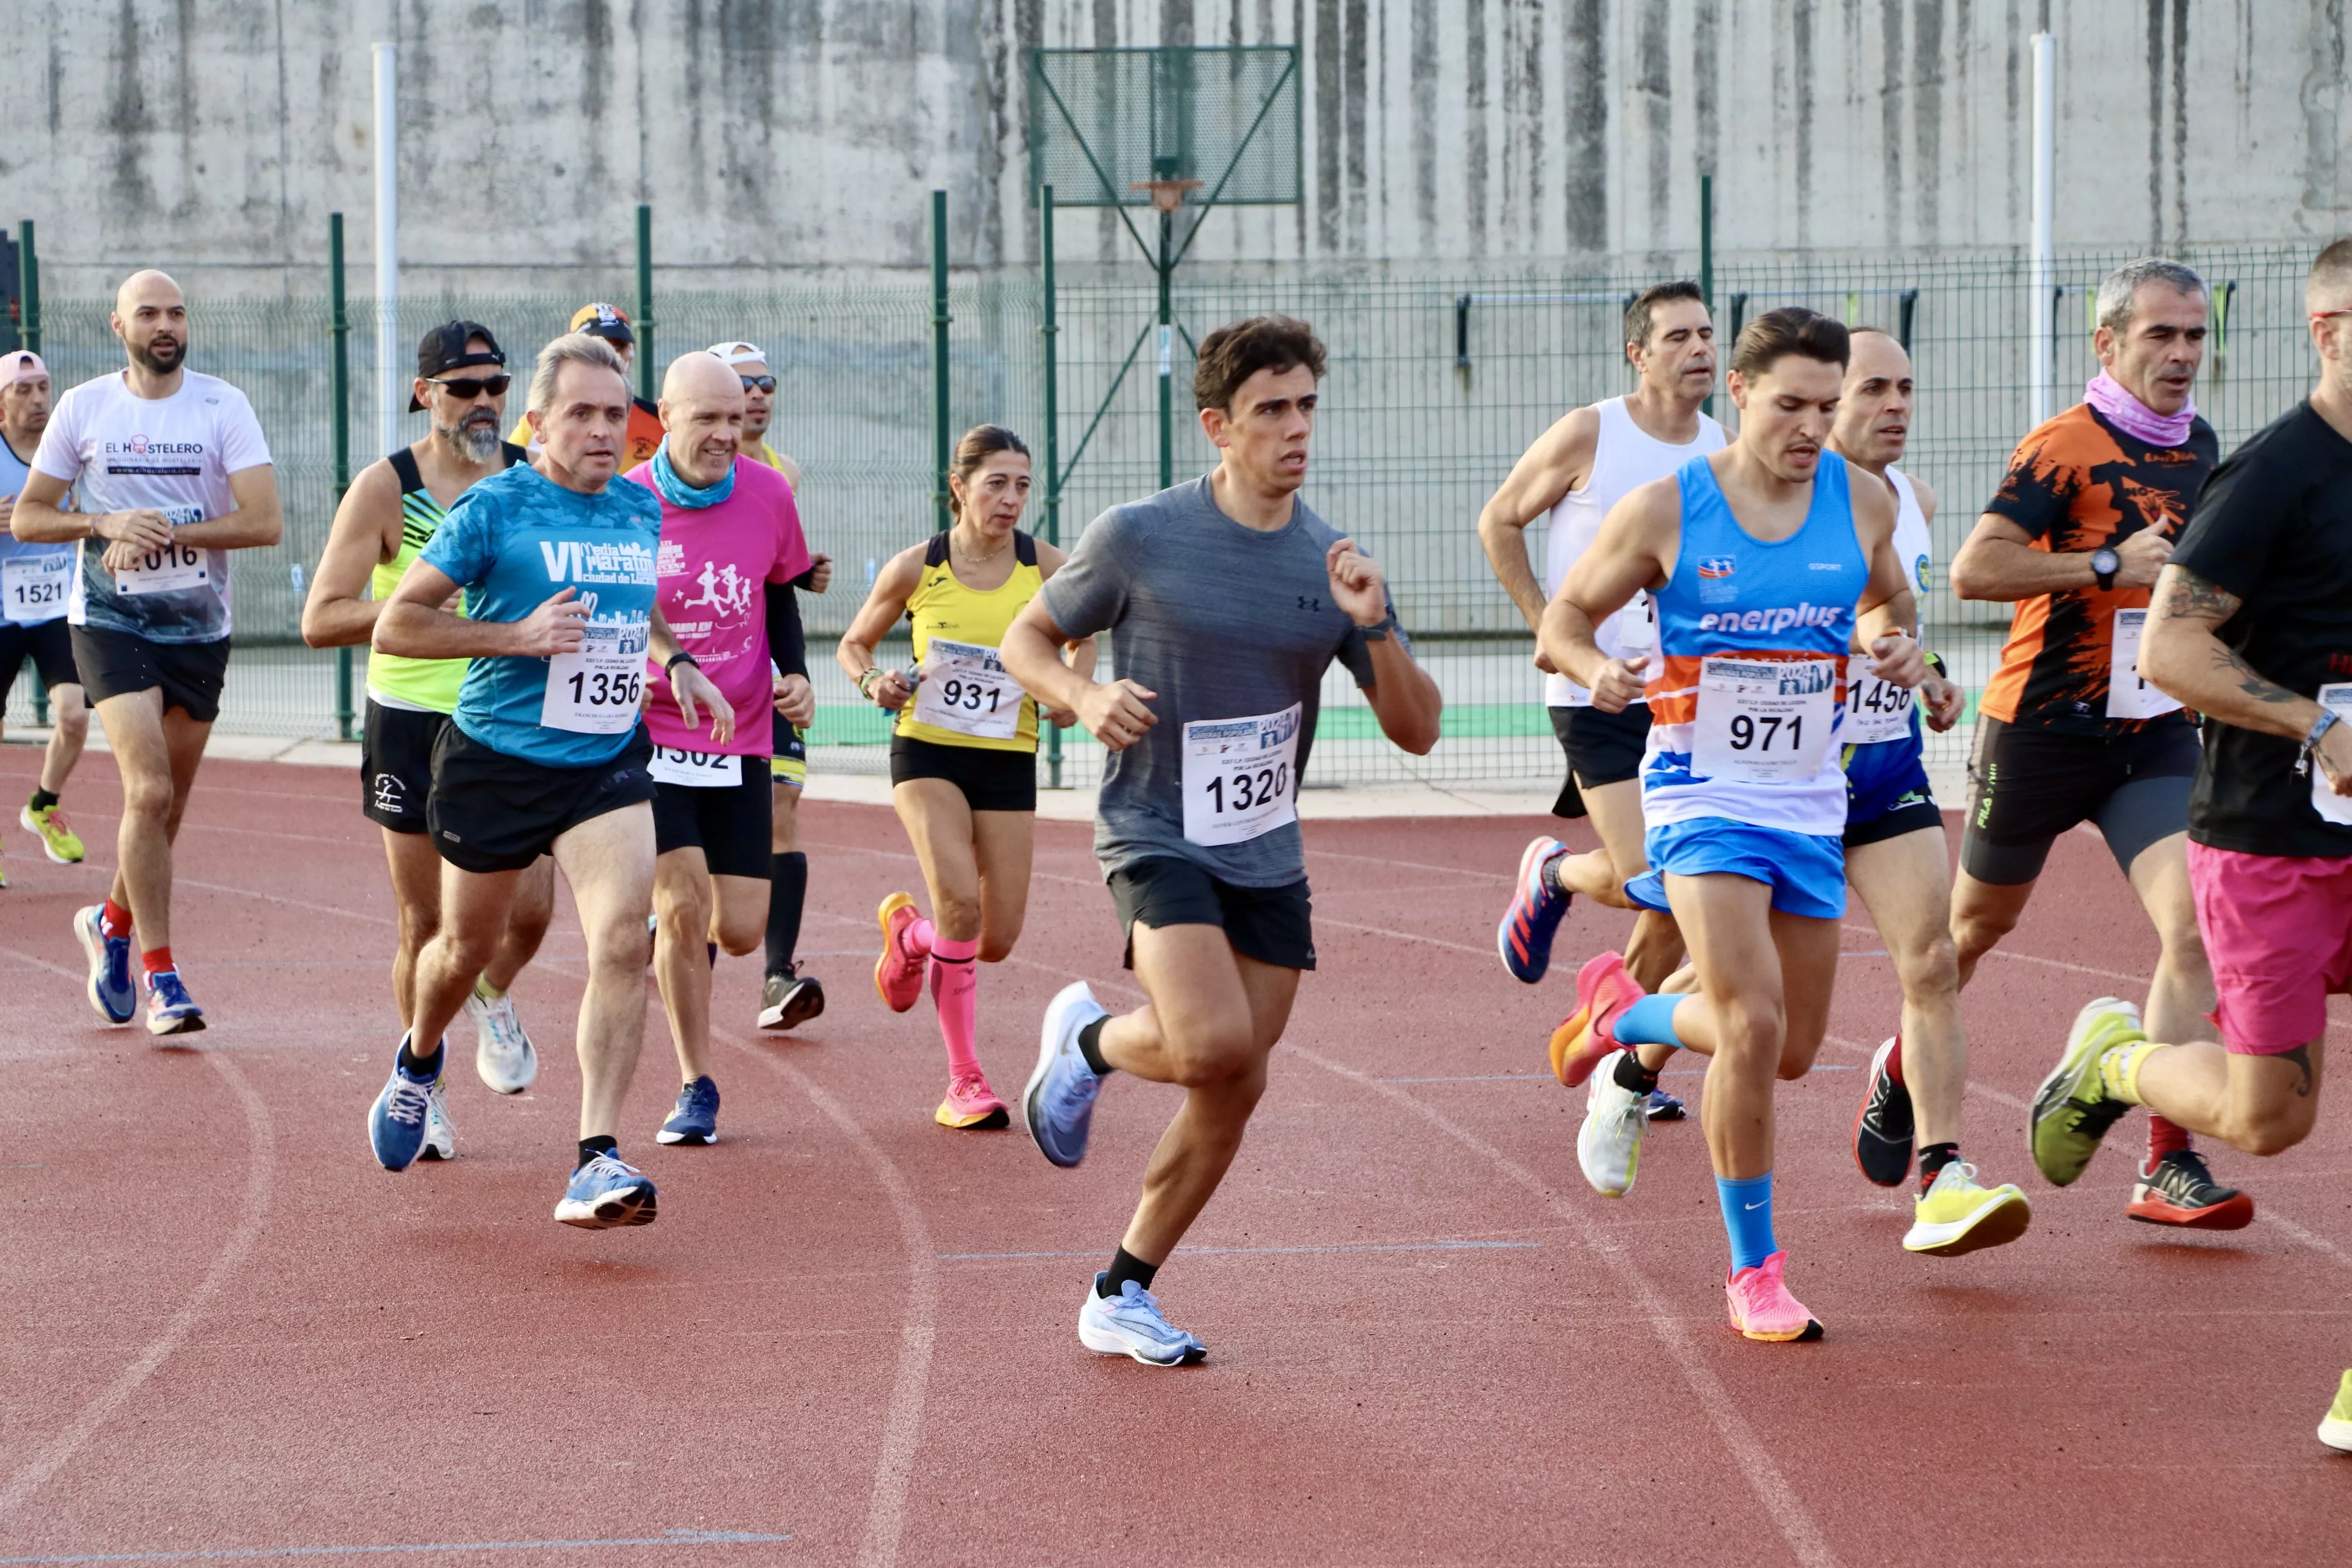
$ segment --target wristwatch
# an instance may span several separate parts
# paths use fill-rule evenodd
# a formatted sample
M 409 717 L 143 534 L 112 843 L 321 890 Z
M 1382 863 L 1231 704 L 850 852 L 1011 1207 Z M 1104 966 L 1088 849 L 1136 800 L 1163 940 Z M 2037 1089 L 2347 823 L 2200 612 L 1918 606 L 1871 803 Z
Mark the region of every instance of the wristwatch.
M 1399 623 L 1393 609 L 1390 607 L 1381 620 L 1370 626 L 1360 626 L 1360 629 L 1367 641 L 1381 641 L 1388 640 L 1391 632 L 1398 628 Z
M 698 661 L 687 652 L 681 651 L 674 655 L 663 664 L 665 674 L 673 673 L 677 665 L 682 662 L 699 669 Z
M 2116 550 L 2108 546 L 2102 546 L 2091 554 L 2091 565 L 2098 586 L 2103 592 L 2114 589 L 2116 577 L 2120 566 L 2120 559 Z

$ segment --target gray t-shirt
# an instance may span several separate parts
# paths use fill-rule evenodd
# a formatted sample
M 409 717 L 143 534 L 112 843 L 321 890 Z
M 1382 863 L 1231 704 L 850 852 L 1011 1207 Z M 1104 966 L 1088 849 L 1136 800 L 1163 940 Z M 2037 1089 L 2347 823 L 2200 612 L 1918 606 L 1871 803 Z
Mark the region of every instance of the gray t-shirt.
M 1110 631 L 1116 674 L 1157 694 L 1150 706 L 1158 721 L 1139 742 L 1109 757 L 1099 797 L 1095 849 L 1108 875 L 1154 856 L 1187 858 L 1236 887 L 1272 888 L 1304 878 L 1303 842 L 1295 819 L 1242 842 L 1211 846 L 1186 838 L 1182 736 L 1186 723 L 1276 715 L 1300 705 L 1293 792 L 1313 741 L 1321 677 L 1337 658 L 1364 688 L 1374 681 L 1370 649 L 1360 630 L 1332 599 L 1324 556 L 1339 533 L 1297 500 L 1289 524 L 1270 533 L 1244 528 L 1221 512 L 1206 477 L 1104 512 L 1082 535 L 1066 564 L 1041 590 L 1055 622 L 1071 637 Z

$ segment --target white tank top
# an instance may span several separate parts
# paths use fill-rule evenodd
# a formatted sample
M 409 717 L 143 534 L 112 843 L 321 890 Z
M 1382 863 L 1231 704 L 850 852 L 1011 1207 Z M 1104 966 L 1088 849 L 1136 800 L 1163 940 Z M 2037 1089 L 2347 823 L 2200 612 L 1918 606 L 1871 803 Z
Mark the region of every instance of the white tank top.
M 1923 622 L 1932 568 L 1932 542 L 1929 526 L 1910 479 L 1898 469 L 1891 467 L 1885 471 L 1898 498 L 1898 513 L 1892 537 L 1895 551 L 1908 575 Z
M 1646 435 L 1631 417 L 1622 395 L 1594 405 L 1600 423 L 1591 469 L 1583 487 L 1569 490 L 1550 511 L 1546 558 L 1546 597 L 1555 595 L 1572 565 L 1594 542 L 1608 510 L 1637 486 L 1673 476 L 1688 458 L 1719 450 L 1727 442 L 1720 424 L 1701 413 L 1697 436 L 1687 444 L 1669 444 Z M 1596 644 L 1605 656 L 1615 658 L 1652 653 L 1657 647 L 1654 611 L 1645 592 L 1596 626 Z M 1589 707 L 1591 692 L 1560 675 L 1546 675 L 1543 693 L 1548 707 Z

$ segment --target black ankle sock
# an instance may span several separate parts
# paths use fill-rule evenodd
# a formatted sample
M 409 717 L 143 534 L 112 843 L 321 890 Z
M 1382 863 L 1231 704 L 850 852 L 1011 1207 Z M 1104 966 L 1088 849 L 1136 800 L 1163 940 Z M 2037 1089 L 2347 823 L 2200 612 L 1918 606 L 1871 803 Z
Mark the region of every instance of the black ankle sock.
M 436 1078 L 440 1075 L 445 1060 L 445 1050 L 438 1045 L 430 1057 L 419 1057 L 414 1051 L 412 1043 L 404 1040 L 399 1055 L 399 1065 L 402 1070 L 411 1077 L 429 1080 Z
M 1656 1089 L 1659 1077 L 1658 1071 L 1643 1068 L 1635 1051 L 1630 1049 L 1623 1052 L 1612 1073 L 1613 1081 L 1619 1087 L 1638 1095 L 1646 1096 Z
M 805 853 L 796 851 L 772 855 L 772 895 L 765 936 L 766 974 L 783 974 L 792 971 L 802 923 L 808 882 L 808 867 Z
M 1540 881 L 1546 890 L 1559 897 L 1570 897 L 1570 891 L 1559 880 L 1559 872 L 1565 857 L 1564 852 L 1553 856 L 1542 864 L 1539 873 Z
M 600 1154 L 618 1154 L 616 1139 L 611 1136 L 601 1135 L 579 1140 L 578 1153 L 575 1169 L 584 1165 Z
M 31 795 L 28 808 L 37 814 L 58 804 L 60 798 L 58 795 L 37 787 Z
M 1928 1144 L 1918 1152 L 1917 1165 L 1922 1193 L 1931 1185 L 1937 1175 L 1945 1166 L 1958 1161 L 1960 1149 L 1955 1141 Z
M 1116 1299 L 1120 1293 L 1122 1281 L 1132 1279 L 1143 1289 L 1149 1290 L 1156 1275 L 1158 1265 L 1147 1263 L 1136 1258 L 1121 1247 L 1116 1250 L 1112 1262 L 1098 1286 L 1098 1294 L 1105 1300 Z
M 1108 1016 L 1095 1018 L 1078 1032 L 1077 1041 L 1080 1051 L 1089 1068 L 1098 1076 L 1105 1076 L 1114 1069 L 1101 1056 L 1099 1048 L 1099 1037 Z

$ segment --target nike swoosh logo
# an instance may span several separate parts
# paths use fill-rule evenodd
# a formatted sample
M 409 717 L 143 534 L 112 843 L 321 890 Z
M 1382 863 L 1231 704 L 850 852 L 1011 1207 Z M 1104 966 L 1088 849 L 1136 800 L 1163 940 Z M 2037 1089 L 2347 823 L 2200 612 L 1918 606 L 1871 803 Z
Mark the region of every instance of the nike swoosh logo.
M 1752 1211 L 1764 1206 L 1769 1200 L 1762 1202 L 1744 1205 L 1745 1211 Z

